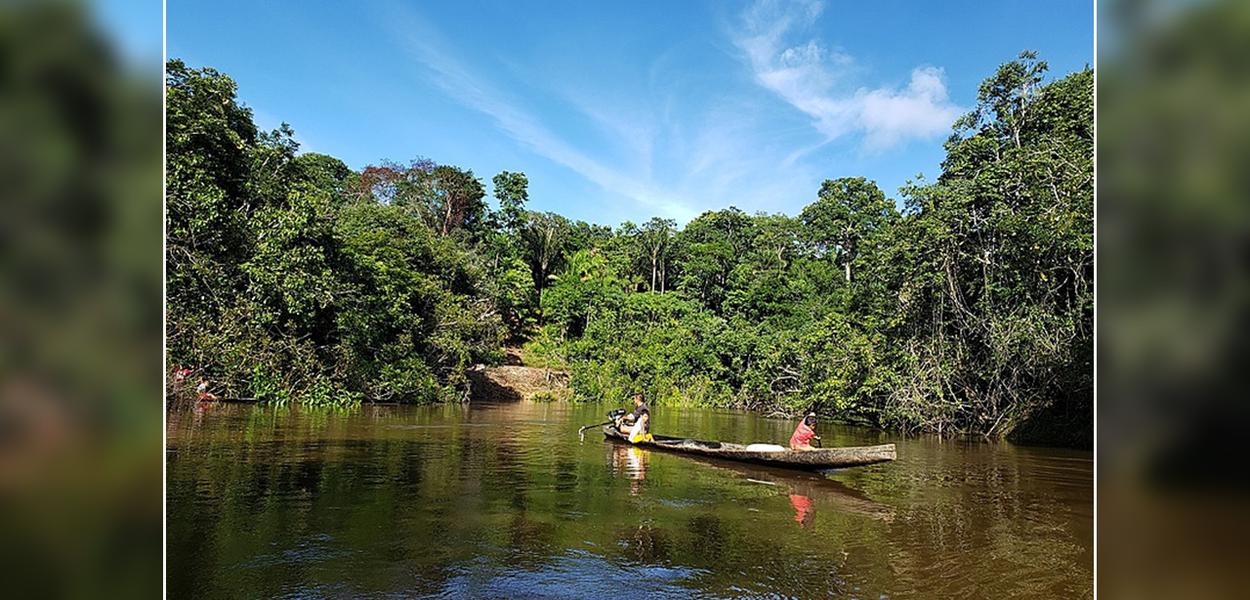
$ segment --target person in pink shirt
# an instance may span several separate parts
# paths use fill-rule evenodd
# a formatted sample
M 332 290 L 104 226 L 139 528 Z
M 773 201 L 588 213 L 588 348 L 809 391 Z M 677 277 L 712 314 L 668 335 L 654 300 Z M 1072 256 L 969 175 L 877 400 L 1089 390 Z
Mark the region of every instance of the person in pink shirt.
M 799 424 L 796 428 L 790 440 L 790 448 L 796 450 L 810 450 L 814 449 L 811 443 L 812 439 L 819 441 L 821 438 L 815 434 L 814 428 L 816 420 L 816 416 L 814 412 L 808 414 Z

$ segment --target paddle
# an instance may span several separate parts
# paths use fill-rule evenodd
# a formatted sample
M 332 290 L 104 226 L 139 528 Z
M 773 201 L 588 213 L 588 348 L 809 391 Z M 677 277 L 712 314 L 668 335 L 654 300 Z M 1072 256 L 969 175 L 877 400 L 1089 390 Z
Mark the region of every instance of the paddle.
M 584 440 L 584 432 L 585 430 L 593 427 L 597 427 L 614 423 L 614 420 L 610 420 L 603 422 L 584 426 L 578 429 L 579 439 Z

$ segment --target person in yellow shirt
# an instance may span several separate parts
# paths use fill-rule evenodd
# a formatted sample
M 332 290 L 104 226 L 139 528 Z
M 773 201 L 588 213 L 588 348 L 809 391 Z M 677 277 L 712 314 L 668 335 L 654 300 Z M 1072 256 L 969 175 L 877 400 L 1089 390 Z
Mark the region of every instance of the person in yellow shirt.
M 617 424 L 618 431 L 625 435 L 631 443 L 637 443 L 641 441 L 653 441 L 650 432 L 650 414 L 641 392 L 634 392 L 632 396 L 634 411 L 622 417 Z

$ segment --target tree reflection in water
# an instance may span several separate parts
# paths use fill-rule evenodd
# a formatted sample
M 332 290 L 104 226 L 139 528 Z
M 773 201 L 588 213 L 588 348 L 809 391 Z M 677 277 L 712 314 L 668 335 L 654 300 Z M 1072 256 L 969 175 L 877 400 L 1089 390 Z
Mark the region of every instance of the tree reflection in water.
M 887 465 L 821 475 L 647 450 L 608 440 L 576 437 L 578 426 L 601 419 L 603 405 L 521 404 L 495 406 L 365 407 L 349 410 L 317 410 L 301 407 L 214 405 L 197 413 L 193 403 L 168 413 L 169 591 L 170 598 L 303 597 L 313 596 L 590 597 L 632 590 L 643 596 L 762 597 L 1088 597 L 1092 554 L 1092 463 L 1088 453 L 918 439 L 899 440 L 901 461 Z M 714 439 L 768 439 L 788 434 L 789 424 L 745 415 L 673 409 L 657 415 L 657 426 Z M 839 445 L 879 442 L 876 432 L 847 429 Z

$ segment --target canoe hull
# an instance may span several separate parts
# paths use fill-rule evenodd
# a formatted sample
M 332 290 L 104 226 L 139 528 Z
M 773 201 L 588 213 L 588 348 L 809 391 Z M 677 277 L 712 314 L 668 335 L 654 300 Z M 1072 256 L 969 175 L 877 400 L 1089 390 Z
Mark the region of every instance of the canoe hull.
M 813 470 L 862 466 L 892 461 L 897 457 L 894 444 L 854 447 L 829 448 L 797 451 L 787 450 L 776 452 L 748 451 L 744 445 L 662 436 L 653 436 L 655 441 L 634 443 L 636 446 L 666 451 L 781 467 Z M 602 428 L 607 438 L 629 443 L 627 437 L 609 425 Z

